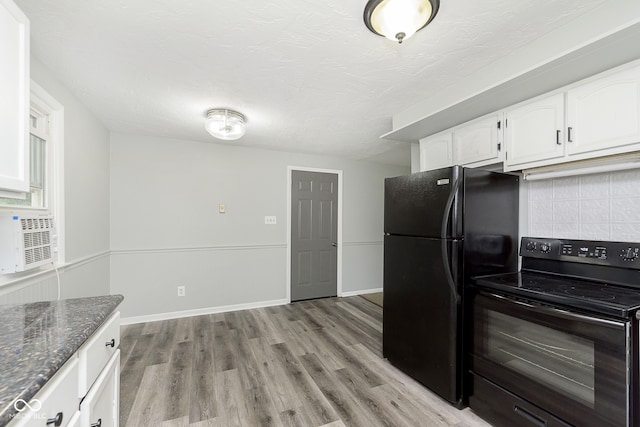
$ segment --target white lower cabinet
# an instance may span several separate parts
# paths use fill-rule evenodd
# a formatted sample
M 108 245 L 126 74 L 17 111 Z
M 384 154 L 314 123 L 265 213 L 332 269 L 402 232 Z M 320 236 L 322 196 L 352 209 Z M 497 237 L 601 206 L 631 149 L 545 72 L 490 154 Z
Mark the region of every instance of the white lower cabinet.
M 79 374 L 78 356 L 74 354 L 56 374 L 51 378 L 34 398 L 27 404 L 19 401 L 15 403 L 20 412 L 15 417 L 10 427 L 41 427 L 50 426 L 63 427 L 68 426 L 74 415 L 78 410 L 77 386 Z
M 118 427 L 119 401 L 119 377 L 120 351 L 117 349 L 113 356 L 90 389 L 80 405 L 81 421 L 80 425 L 84 427 Z
M 106 365 L 112 358 L 118 349 L 120 340 L 119 327 L 120 329 L 120 316 L 119 312 L 115 312 L 103 324 L 82 346 L 78 352 L 80 365 L 78 391 L 81 398 L 87 395 L 91 386 L 96 380 Z
M 68 423 L 66 427 L 80 427 L 80 411 L 76 411 L 71 418 Z
M 119 418 L 119 368 L 120 352 L 119 348 L 120 338 L 120 314 L 117 310 L 103 324 L 78 350 L 79 366 L 79 381 L 77 385 L 77 394 L 81 398 L 80 409 L 80 427 L 117 427 Z
M 119 419 L 119 391 L 120 357 L 119 342 L 120 314 L 116 311 L 72 356 L 44 386 L 27 405 L 18 404 L 20 410 L 8 426 L 12 427 L 117 427 Z

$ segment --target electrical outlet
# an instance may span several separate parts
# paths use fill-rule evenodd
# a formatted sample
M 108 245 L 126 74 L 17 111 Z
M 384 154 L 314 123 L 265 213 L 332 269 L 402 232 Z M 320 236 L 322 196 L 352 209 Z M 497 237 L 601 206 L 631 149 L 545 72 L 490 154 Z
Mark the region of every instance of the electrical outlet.
M 186 287 L 184 286 L 178 286 L 177 289 L 177 293 L 179 297 L 184 297 L 186 293 Z
M 265 224 L 270 225 L 275 225 L 276 223 L 276 216 L 264 216 Z

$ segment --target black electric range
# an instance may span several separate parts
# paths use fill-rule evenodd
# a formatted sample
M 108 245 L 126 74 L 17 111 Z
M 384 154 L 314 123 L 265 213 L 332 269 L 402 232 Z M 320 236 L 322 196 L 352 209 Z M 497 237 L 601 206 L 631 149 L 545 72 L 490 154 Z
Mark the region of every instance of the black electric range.
M 521 245 L 522 267 L 518 273 L 473 277 L 469 290 L 471 303 L 467 312 L 471 332 L 468 347 L 469 373 L 469 404 L 474 411 L 497 427 L 519 425 L 602 427 L 640 427 L 640 243 L 611 242 L 537 238 L 522 238 Z
M 482 276 L 474 278 L 473 283 L 476 287 L 507 293 L 511 295 L 568 308 L 622 318 L 626 318 L 640 310 L 640 243 L 609 242 L 538 238 L 523 238 L 521 245 L 522 267 L 520 272 L 516 273 Z

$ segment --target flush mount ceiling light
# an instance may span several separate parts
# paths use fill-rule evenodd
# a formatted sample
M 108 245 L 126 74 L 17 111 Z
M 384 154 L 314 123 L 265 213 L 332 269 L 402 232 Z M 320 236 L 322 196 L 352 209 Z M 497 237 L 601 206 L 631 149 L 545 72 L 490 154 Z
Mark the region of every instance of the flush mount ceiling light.
M 246 133 L 245 120 L 245 116 L 239 112 L 227 109 L 212 109 L 207 112 L 206 117 L 205 127 L 208 132 L 209 133 L 216 138 L 224 140 L 235 140 L 240 138 Z
M 434 18 L 438 11 L 440 0 L 369 0 L 365 7 L 364 14 L 364 20 L 368 29 L 377 34 L 400 43 L 412 36 L 413 34 L 424 27 Z

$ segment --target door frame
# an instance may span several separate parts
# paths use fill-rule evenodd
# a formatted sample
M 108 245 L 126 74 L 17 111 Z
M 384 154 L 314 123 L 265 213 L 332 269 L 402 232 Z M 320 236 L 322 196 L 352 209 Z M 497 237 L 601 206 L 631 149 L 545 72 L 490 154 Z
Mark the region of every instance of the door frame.
M 342 170 L 338 170 L 318 168 L 293 166 L 287 166 L 287 215 L 286 266 L 286 301 L 291 304 L 291 237 L 292 239 L 291 226 L 292 192 L 291 188 L 292 184 L 292 175 L 293 171 L 301 171 L 334 174 L 338 176 L 338 198 L 337 239 L 337 296 L 342 297 L 342 221 L 343 187 Z

